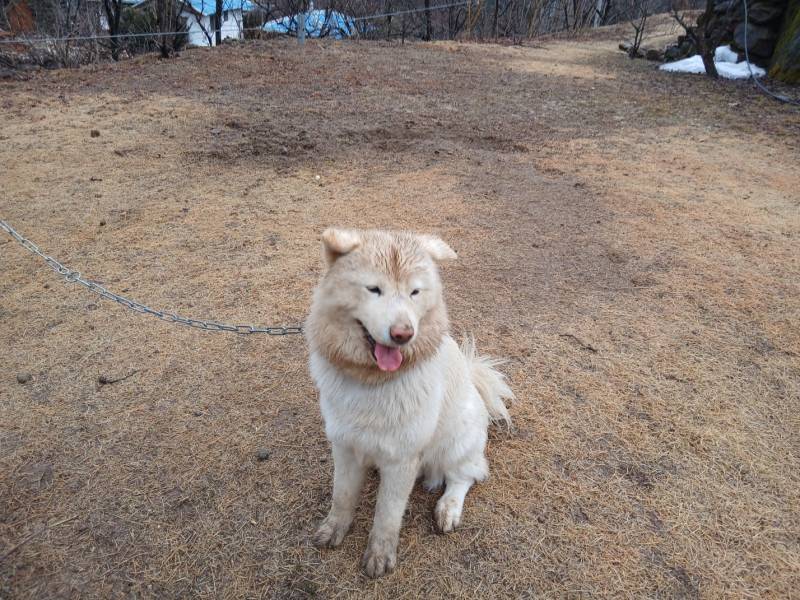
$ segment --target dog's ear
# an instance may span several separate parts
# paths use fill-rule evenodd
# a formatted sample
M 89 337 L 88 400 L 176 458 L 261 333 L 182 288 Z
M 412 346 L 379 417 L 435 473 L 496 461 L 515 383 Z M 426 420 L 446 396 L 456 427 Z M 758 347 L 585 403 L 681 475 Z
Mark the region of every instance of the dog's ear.
M 429 235 L 420 235 L 418 237 L 424 250 L 429 253 L 434 260 L 438 262 L 440 261 L 453 260 L 457 259 L 457 254 L 448 244 L 438 237 Z
M 330 266 L 339 258 L 357 248 L 361 243 L 361 239 L 357 231 L 351 230 L 332 228 L 328 228 L 322 234 L 324 255 L 327 265 Z

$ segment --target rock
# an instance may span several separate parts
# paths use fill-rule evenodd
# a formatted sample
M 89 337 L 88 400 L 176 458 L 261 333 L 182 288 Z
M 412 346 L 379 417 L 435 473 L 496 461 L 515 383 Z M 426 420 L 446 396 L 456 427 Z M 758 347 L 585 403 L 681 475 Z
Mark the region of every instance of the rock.
M 653 61 L 662 62 L 664 61 L 664 52 L 658 49 L 650 48 L 651 49 L 646 49 L 645 54 L 645 59 L 649 61 Z
M 261 448 L 256 451 L 256 456 L 259 461 L 264 461 L 270 458 L 270 451 L 265 448 Z
M 679 42 L 666 48 L 664 52 L 664 60 L 669 61 L 676 61 L 696 54 L 696 49 L 693 43 L 687 39 L 683 39 L 679 38 Z
M 677 45 L 673 45 L 666 48 L 664 54 L 665 60 L 670 62 L 682 59 L 679 47 Z
M 784 16 L 783 25 L 775 49 L 769 71 L 769 76 L 786 83 L 795 84 L 800 84 L 800 0 L 790 0 Z
M 771 56 L 775 45 L 777 36 L 775 32 L 770 28 L 758 25 L 749 24 L 747 27 L 747 49 L 751 55 L 761 58 L 767 58 Z M 745 24 L 741 23 L 735 27 L 734 35 L 735 49 L 744 51 L 745 47 Z
M 742 0 L 725 0 L 715 5 L 713 21 L 724 22 L 731 32 L 735 24 L 743 20 L 743 5 Z M 760 0 L 766 2 L 769 0 Z M 750 8 L 749 2 L 747 7 Z
M 737 3 L 741 3 L 740 0 L 727 0 L 715 3 L 714 8 L 714 13 L 719 14 L 724 14 L 730 11 Z
M 95 129 L 92 129 L 90 132 L 90 137 L 95 138 L 99 137 L 100 135 L 100 131 Z
M 641 48 L 636 51 L 635 54 L 631 52 L 633 47 L 631 43 L 627 42 L 623 42 L 618 45 L 620 50 L 624 51 L 630 58 L 640 58 L 644 56 Z M 437 154 L 440 152 L 436 151 L 434 152 Z
M 757 3 L 750 6 L 748 6 L 748 18 L 751 23 L 760 24 L 766 24 L 780 19 L 784 15 L 785 6 L 778 4 Z
M 32 379 L 32 375 L 30 373 L 26 372 L 21 372 L 16 375 L 16 379 L 19 384 L 25 384 L 31 380 Z

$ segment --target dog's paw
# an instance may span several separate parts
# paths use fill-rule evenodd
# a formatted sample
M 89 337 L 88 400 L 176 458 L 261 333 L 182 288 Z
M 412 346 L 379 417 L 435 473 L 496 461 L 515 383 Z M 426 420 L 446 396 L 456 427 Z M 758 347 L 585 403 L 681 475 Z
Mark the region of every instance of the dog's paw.
M 315 546 L 322 547 L 334 548 L 340 545 L 349 530 L 349 524 L 328 515 L 317 529 L 313 536 L 312 540 Z
M 435 510 L 435 519 L 438 530 L 443 533 L 449 533 L 459 526 L 461 520 L 462 506 L 458 499 L 442 497 L 437 503 Z
M 391 573 L 396 568 L 396 543 L 384 540 L 370 540 L 368 547 L 362 560 L 362 567 L 367 575 L 372 578 L 377 578 Z

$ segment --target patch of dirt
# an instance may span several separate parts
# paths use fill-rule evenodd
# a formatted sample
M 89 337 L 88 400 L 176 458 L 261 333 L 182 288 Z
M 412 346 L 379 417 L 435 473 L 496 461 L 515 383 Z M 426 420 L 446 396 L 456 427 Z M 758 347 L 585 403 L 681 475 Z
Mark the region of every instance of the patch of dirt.
M 617 33 L 594 38 L 546 41 L 535 47 L 457 44 L 305 43 L 276 40 L 187 52 L 168 62 L 149 56 L 114 65 L 36 74 L 26 81 L 0 81 L 0 215 L 60 260 L 112 289 L 167 311 L 233 323 L 292 324 L 303 321 L 320 268 L 319 232 L 331 224 L 435 231 L 453 244 L 461 259 L 443 269 L 454 332 L 474 332 L 482 352 L 511 359 L 505 367 L 517 396 L 514 432 L 492 431 L 488 450 L 493 478 L 469 492 L 461 531 L 436 536 L 431 520 L 436 495 L 414 490 L 401 535 L 399 572 L 375 584 L 357 569 L 371 522 L 377 481 L 371 478 L 351 534 L 337 551 L 317 551 L 308 539 L 329 502 L 332 466 L 301 339 L 202 333 L 134 314 L 56 279 L 43 263 L 10 241 L 0 246 L 0 343 L 5 353 L 0 382 L 0 588 L 2 597 L 474 597 L 475 593 L 505 597 L 792 597 L 800 586 L 800 255 L 799 113 L 756 94 L 749 84 L 666 74 L 616 51 Z

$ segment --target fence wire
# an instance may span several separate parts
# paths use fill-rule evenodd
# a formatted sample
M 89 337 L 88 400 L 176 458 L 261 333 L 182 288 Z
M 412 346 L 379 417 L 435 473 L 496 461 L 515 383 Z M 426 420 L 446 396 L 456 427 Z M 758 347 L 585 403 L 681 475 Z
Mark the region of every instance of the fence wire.
M 0 44 L 15 44 L 20 45 L 37 43 L 41 44 L 86 41 L 109 40 L 115 39 L 122 40 L 129 38 L 155 38 L 186 35 L 188 31 L 172 31 L 168 32 L 153 32 L 133 33 L 105 34 L 86 36 L 40 37 L 23 37 L 11 39 L 0 40 Z M 475 4 L 479 0 L 468 0 L 460 2 L 389 12 L 357 17 L 347 17 L 345 22 L 362 22 L 383 19 L 390 17 L 419 13 L 436 11 Z M 258 31 L 269 33 L 261 27 L 243 27 L 236 30 L 243 32 Z M 211 35 L 215 34 L 217 30 L 211 30 Z M 297 15 L 289 15 L 291 19 Z

